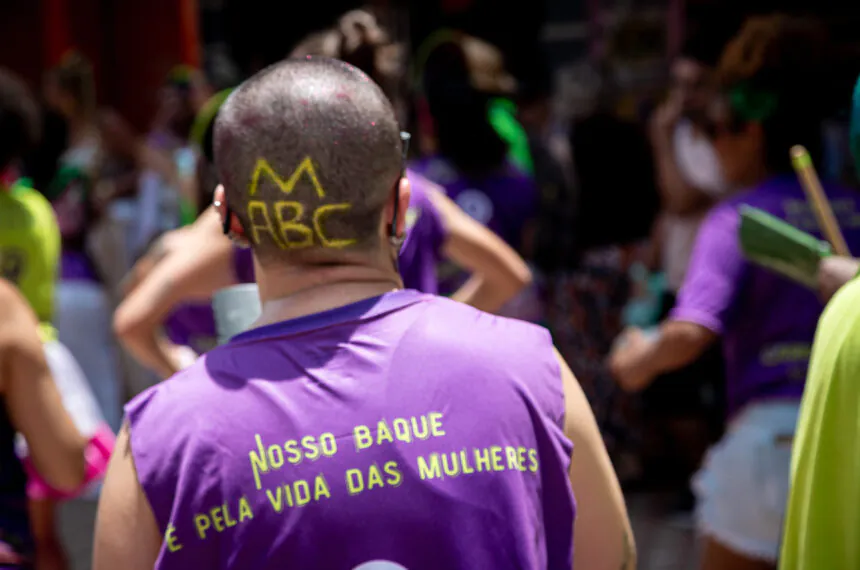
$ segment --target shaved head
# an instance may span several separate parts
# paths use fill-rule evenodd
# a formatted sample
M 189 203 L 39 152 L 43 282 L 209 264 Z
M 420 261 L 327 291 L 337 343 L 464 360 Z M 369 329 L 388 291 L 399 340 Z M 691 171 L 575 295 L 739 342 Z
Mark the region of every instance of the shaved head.
M 226 193 L 227 204 L 238 219 L 259 259 L 328 259 L 341 250 L 371 249 L 380 244 L 383 210 L 401 175 L 401 144 L 395 112 L 380 88 L 361 71 L 339 60 L 311 57 L 285 60 L 256 74 L 233 92 L 217 116 L 214 139 L 215 164 Z

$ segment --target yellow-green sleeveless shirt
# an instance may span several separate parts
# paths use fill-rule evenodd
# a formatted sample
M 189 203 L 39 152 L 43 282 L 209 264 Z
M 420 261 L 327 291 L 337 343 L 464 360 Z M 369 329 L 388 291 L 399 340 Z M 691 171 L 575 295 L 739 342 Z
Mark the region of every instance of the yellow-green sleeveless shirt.
M 792 477 L 779 566 L 780 570 L 860 570 L 860 280 L 854 279 L 837 293 L 827 306 L 819 321 L 812 350 L 792 454 Z
M 50 202 L 38 192 L 20 181 L 7 190 L 0 188 L 0 276 L 15 284 L 27 300 L 42 324 L 41 330 L 44 341 L 55 339 L 56 334 L 51 324 L 54 312 L 54 295 L 61 253 L 61 238 L 59 228 Z

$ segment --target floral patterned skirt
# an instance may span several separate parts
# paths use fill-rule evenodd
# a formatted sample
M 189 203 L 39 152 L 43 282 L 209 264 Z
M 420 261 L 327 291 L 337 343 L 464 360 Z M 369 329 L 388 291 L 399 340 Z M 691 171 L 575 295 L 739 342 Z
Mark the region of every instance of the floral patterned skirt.
M 621 481 L 638 476 L 642 443 L 639 438 L 641 421 L 639 399 L 620 390 L 609 372 L 606 362 L 614 341 L 623 330 L 623 312 L 630 298 L 632 286 L 628 270 L 633 259 L 628 248 L 608 247 L 586 252 L 577 269 L 551 275 L 546 277 L 546 290 L 547 298 L 546 321 L 558 349 L 577 378 L 590 403 Z

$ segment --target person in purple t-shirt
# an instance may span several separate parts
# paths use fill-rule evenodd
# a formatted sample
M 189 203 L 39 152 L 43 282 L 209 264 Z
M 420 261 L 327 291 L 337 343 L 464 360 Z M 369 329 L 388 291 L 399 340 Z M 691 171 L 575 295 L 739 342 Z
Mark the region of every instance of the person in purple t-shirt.
M 186 345 L 199 355 L 206 345 L 193 339 L 215 339 L 215 327 L 209 300 L 214 291 L 240 283 L 253 283 L 254 275 L 250 252 L 233 246 L 222 235 L 216 214 L 202 215 L 191 231 L 179 230 L 176 235 L 164 239 L 132 272 L 132 278 L 141 285 L 131 290 L 115 313 L 114 328 L 123 345 L 143 364 L 165 379 L 185 367 L 191 354 Z M 438 293 L 437 266 L 445 259 L 471 272 L 471 277 L 452 295 L 454 299 L 494 313 L 531 282 L 531 274 L 523 260 L 497 236 L 476 222 L 446 197 L 442 190 L 418 174 L 407 171 L 412 187 L 412 199 L 406 217 L 407 235 L 399 257 L 399 267 L 406 287 L 433 294 Z M 392 46 L 381 30 L 372 31 L 377 22 L 369 13 L 354 10 L 342 17 L 335 28 L 313 35 L 295 49 L 293 56 L 324 55 L 371 65 L 368 74 L 375 78 L 381 76 L 376 57 L 366 61 L 357 56 L 369 49 L 383 50 Z M 335 40 L 318 45 L 320 34 Z M 167 336 L 158 334 L 163 325 Z M 211 149 L 204 149 L 211 161 Z
M 412 163 L 411 168 L 442 187 L 453 201 L 473 218 L 493 231 L 514 249 L 527 256 L 531 254 L 527 234 L 532 227 L 538 212 L 539 190 L 533 179 L 508 159 L 509 147 L 492 123 L 488 109 L 499 98 L 509 95 L 515 83 L 502 66 L 502 58 L 495 47 L 476 38 L 454 33 L 449 40 L 440 42 L 431 49 L 420 72 L 424 107 L 430 115 L 421 124 L 426 126 L 420 133 L 424 146 L 436 147 L 431 154 Z M 526 290 L 500 312 L 506 315 L 536 322 L 542 320 L 543 312 L 536 285 Z M 446 262 L 439 267 L 441 294 L 448 295 L 462 285 L 467 275 L 454 264 Z
M 403 170 L 399 127 L 391 104 L 368 76 L 343 61 L 316 58 L 285 61 L 267 68 L 239 87 L 227 100 L 215 127 L 216 166 L 224 187 L 216 191 L 215 206 L 230 236 L 252 247 L 263 312 L 255 327 L 203 356 L 192 367 L 141 394 L 126 406 L 127 418 L 100 499 L 94 554 L 94 569 L 273 569 L 286 567 L 340 569 L 568 569 L 573 567 L 607 570 L 635 567 L 634 547 L 621 493 L 592 414 L 575 378 L 557 354 L 545 329 L 526 323 L 494 316 L 457 302 L 404 288 L 395 261 L 405 230 L 411 188 Z
M 828 111 L 827 102 L 814 97 L 840 91 L 827 87 L 827 36 L 814 21 L 777 15 L 750 19 L 725 50 L 719 69 L 725 96 L 714 102 L 705 130 L 712 137 L 727 181 L 743 190 L 714 208 L 703 222 L 695 244 L 688 272 L 669 320 L 651 337 L 636 330 L 621 338 L 610 362 L 618 379 L 626 389 L 641 390 L 659 374 L 682 367 L 702 354 L 719 337 L 723 337 L 729 422 L 726 434 L 712 449 L 694 480 L 699 530 L 706 538 L 702 568 L 722 570 L 773 568 L 777 559 L 788 488 L 791 447 L 815 329 L 823 307 L 815 292 L 746 261 L 739 246 L 739 209 L 744 206 L 759 208 L 807 232 L 821 234 L 789 160 L 789 147 L 802 143 L 814 153 L 820 148 L 820 121 Z M 853 252 L 860 252 L 860 195 L 825 183 L 825 189 Z

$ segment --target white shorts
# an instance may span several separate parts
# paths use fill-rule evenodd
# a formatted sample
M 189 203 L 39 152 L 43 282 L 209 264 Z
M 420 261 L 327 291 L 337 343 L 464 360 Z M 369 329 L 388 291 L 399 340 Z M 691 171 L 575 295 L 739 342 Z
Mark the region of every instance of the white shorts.
M 708 451 L 703 466 L 693 479 L 693 488 L 697 498 L 696 516 L 699 532 L 735 552 L 748 557 L 773 562 L 777 561 L 790 481 L 791 441 L 795 432 L 800 402 L 774 401 L 752 404 L 743 410 L 730 424 L 724 437 Z
M 83 437 L 91 437 L 101 425 L 105 423 L 105 419 L 86 378 L 82 370 L 68 349 L 58 341 L 52 341 L 44 345 L 47 362 L 61 396 L 65 408 Z

